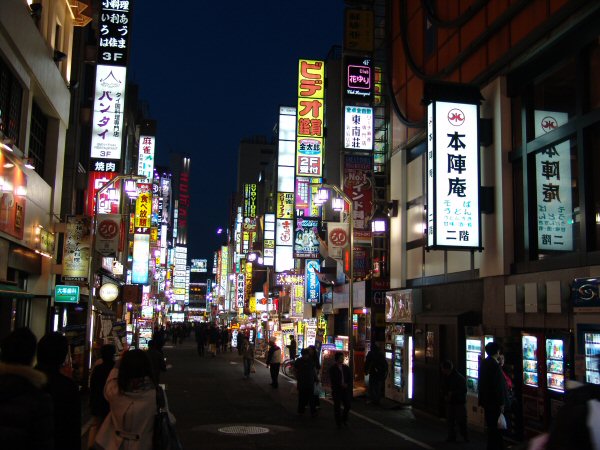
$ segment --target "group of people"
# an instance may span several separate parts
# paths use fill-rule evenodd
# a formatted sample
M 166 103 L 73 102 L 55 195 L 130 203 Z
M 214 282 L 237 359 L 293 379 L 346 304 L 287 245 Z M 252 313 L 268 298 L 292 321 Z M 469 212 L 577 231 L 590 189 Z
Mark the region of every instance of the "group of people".
M 69 346 L 66 338 L 61 332 L 51 332 L 43 336 L 39 341 L 29 328 L 17 328 L 0 342 L 0 441 L 3 447 L 35 450 L 60 449 L 78 450 L 82 448 L 81 399 L 78 385 L 68 376 L 63 373 Z M 157 409 L 156 398 L 160 372 L 167 369 L 162 352 L 151 340 L 148 351 L 135 350 L 124 351 L 115 359 L 116 350 L 113 345 L 104 345 L 100 350 L 100 357 L 92 371 L 90 379 L 90 410 L 93 420 L 89 435 L 88 448 L 112 450 L 125 449 L 151 450 L 154 422 Z
M 208 346 L 208 351 L 212 357 L 216 357 L 217 354 L 223 352 L 224 354 L 227 350 L 231 351 L 231 333 L 226 326 L 219 327 L 215 324 L 199 323 L 194 324 L 194 333 L 197 346 L 198 355 L 202 357 L 205 356 L 207 344 Z

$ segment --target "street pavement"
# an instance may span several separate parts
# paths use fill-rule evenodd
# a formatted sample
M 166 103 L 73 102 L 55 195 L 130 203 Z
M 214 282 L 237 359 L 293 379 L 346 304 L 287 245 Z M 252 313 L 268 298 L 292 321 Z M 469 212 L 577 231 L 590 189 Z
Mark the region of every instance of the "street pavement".
M 444 421 L 418 412 L 385 399 L 378 405 L 367 404 L 365 397 L 354 398 L 348 427 L 338 430 L 335 425 L 332 403 L 327 399 L 322 399 L 318 417 L 312 418 L 308 411 L 303 415 L 297 415 L 297 398 L 294 382 L 280 374 L 279 389 L 270 387 L 269 371 L 260 361 L 255 364 L 256 370 L 247 381 L 242 376 L 242 362 L 236 351 L 210 356 L 199 357 L 192 338 L 180 345 L 167 345 L 164 350 L 170 369 L 162 375 L 161 382 L 166 385 L 169 407 L 177 420 L 176 427 L 185 449 L 279 449 L 375 449 L 379 450 L 424 449 L 484 449 L 484 435 L 471 430 L 469 443 L 445 443 L 446 425 Z

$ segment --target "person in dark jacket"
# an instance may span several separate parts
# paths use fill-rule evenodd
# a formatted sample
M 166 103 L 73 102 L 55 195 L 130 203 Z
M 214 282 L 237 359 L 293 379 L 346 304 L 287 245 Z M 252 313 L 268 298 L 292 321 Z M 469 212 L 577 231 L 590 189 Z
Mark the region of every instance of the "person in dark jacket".
M 278 379 L 281 362 L 281 349 L 275 342 L 272 338 L 269 342 L 269 349 L 267 353 L 266 362 L 267 368 L 268 366 L 270 370 L 271 380 L 272 380 L 271 385 L 274 388 L 278 388 Z
M 152 365 L 153 377 L 153 381 L 156 386 L 160 383 L 160 373 L 167 370 L 164 354 L 156 344 L 154 340 L 150 340 L 148 343 L 148 347 L 147 354 L 150 360 Z
M 374 342 L 366 357 L 364 367 L 365 373 L 369 375 L 368 393 L 370 402 L 376 405 L 379 404 L 388 370 L 388 365 L 384 354 Z
M 341 352 L 335 352 L 334 359 L 335 364 L 330 367 L 328 372 L 331 385 L 331 391 L 334 404 L 334 414 L 336 425 L 339 430 L 342 426 L 347 426 L 348 417 L 351 405 L 353 394 L 353 385 L 352 374 L 349 366 L 343 363 L 345 355 Z M 340 410 L 343 404 L 343 412 Z
M 301 350 L 301 358 L 294 360 L 294 370 L 297 382 L 298 398 L 298 413 L 303 414 L 307 405 L 309 405 L 311 416 L 316 416 L 316 405 L 314 399 L 314 393 L 315 383 L 317 379 L 315 366 L 310 356 L 310 354 L 307 348 Z
M 48 378 L 41 372 L 33 369 L 32 365 L 36 350 L 36 336 L 27 328 L 18 328 L 6 337 L 0 345 L 0 441 L 2 448 L 25 450 L 49 450 L 54 449 L 54 424 L 52 400 L 49 394 L 41 390 Z
M 497 426 L 499 415 L 504 412 L 504 408 L 508 401 L 508 394 L 506 384 L 498 360 L 500 353 L 500 346 L 495 342 L 489 342 L 485 347 L 487 356 L 480 366 L 479 381 L 479 405 L 484 408 L 484 416 L 488 436 L 487 441 L 487 450 L 495 450 L 504 448 L 503 439 L 501 431 Z
M 111 344 L 105 344 L 100 349 L 100 359 L 93 369 L 90 379 L 89 398 L 90 412 L 92 416 L 92 423 L 88 437 L 88 447 L 92 449 L 95 439 L 96 433 L 103 421 L 110 411 L 110 407 L 108 402 L 104 396 L 104 388 L 109 374 L 115 365 L 114 357 L 116 350 L 115 346 Z
M 466 399 L 467 388 L 465 379 L 454 367 L 452 361 L 448 360 L 441 363 L 442 381 L 442 391 L 446 405 L 448 431 L 447 442 L 456 442 L 456 425 L 458 424 L 459 431 L 465 442 L 468 442 L 467 422 Z
M 292 335 L 294 334 L 290 335 L 290 342 L 286 347 L 288 348 L 289 354 L 289 359 L 295 360 L 294 359 L 296 358 L 297 354 L 297 344 L 294 335 Z
M 77 384 L 70 378 L 62 374 L 60 370 L 66 359 L 68 352 L 68 342 L 65 336 L 59 332 L 52 332 L 43 336 L 40 340 L 37 347 L 37 364 L 36 369 L 44 373 L 47 377 L 48 381 L 44 389 L 52 398 L 54 410 L 54 441 L 56 450 L 81 450 L 81 400 Z
M 207 338 L 206 327 L 202 324 L 197 324 L 195 328 L 195 338 L 197 345 L 197 351 L 199 356 L 204 357 L 205 351 L 205 347 Z

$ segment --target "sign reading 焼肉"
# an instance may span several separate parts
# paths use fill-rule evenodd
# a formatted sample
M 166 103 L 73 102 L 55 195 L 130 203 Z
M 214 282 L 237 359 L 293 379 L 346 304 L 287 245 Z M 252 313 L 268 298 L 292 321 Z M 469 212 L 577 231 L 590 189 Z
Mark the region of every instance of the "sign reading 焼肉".
M 427 245 L 431 248 L 439 247 L 472 249 L 481 248 L 479 197 L 479 168 L 480 164 L 478 127 L 479 117 L 479 106 L 475 104 L 434 101 L 428 105 L 427 180 L 428 189 L 427 216 Z

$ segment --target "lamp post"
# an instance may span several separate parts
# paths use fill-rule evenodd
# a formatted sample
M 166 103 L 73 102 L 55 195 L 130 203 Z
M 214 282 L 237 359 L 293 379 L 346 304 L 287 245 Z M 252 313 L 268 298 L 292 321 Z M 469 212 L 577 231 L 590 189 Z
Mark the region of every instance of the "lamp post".
M 99 206 L 100 196 L 118 181 L 123 180 L 131 180 L 133 181 L 145 179 L 144 176 L 129 174 L 131 175 L 118 175 L 110 180 L 97 191 L 94 197 L 95 202 L 94 209 L 94 215 L 92 223 L 92 238 L 90 252 L 90 257 L 88 273 L 88 298 L 87 329 L 89 333 L 88 339 L 86 339 L 85 352 L 87 363 L 85 367 L 84 379 L 87 379 L 89 369 L 91 368 L 91 358 L 92 354 L 91 350 L 93 341 L 93 309 L 94 287 L 94 275 L 95 271 L 94 267 L 95 257 L 96 233 L 97 219 L 99 212 Z
M 253 263 L 255 262 L 265 267 L 266 277 L 267 290 L 266 294 L 267 308 L 267 312 L 269 315 L 270 320 L 269 303 L 269 295 L 271 283 L 270 282 L 270 266 L 264 264 L 264 259 L 263 254 L 261 250 L 256 250 L 252 249 L 247 255 L 247 261 Z M 265 331 L 266 343 L 270 337 L 269 328 L 269 320 L 267 320 L 267 325 Z M 277 312 L 279 317 L 279 309 Z M 257 316 L 257 322 L 258 320 L 258 314 Z
M 353 286 L 354 270 L 353 253 L 354 237 L 353 230 L 354 226 L 353 215 L 353 202 L 351 198 L 337 186 L 323 183 L 318 185 L 319 189 L 317 196 L 317 201 L 322 204 L 327 200 L 328 196 L 324 191 L 331 190 L 335 192 L 343 201 L 343 203 L 348 203 L 349 244 L 349 288 L 348 311 L 348 342 L 349 364 L 354 379 L 354 358 L 353 351 L 354 347 L 353 340 Z M 339 211 L 343 211 L 343 204 L 338 199 L 334 198 L 332 202 L 333 209 Z

